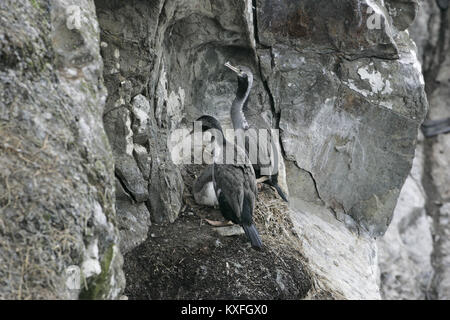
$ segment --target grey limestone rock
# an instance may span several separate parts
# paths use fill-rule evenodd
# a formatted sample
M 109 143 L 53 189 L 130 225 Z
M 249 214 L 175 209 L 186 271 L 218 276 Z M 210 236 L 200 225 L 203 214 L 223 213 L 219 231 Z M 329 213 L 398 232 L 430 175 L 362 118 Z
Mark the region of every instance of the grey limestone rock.
M 83 0 L 45 1 L 7 1 L 0 2 L 0 234 L 0 299 L 74 299 L 79 298 L 116 299 L 125 286 L 114 202 L 114 164 L 110 147 L 102 123 L 102 114 L 107 94 L 103 82 L 103 65 L 100 53 L 99 28 L 93 1 Z

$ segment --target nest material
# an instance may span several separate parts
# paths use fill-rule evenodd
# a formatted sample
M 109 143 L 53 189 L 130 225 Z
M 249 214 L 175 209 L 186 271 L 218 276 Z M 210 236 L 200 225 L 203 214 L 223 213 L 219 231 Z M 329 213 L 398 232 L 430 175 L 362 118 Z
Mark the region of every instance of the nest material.
M 301 255 L 301 242 L 295 231 L 290 216 L 290 211 L 288 203 L 284 202 L 272 188 L 263 183 L 258 193 L 256 205 L 253 214 L 253 219 L 265 245 L 276 246 L 283 246 L 293 252 L 293 255 Z M 187 165 L 183 171 L 183 178 L 186 186 L 184 197 L 185 206 L 182 210 L 193 212 L 202 218 L 223 220 L 219 210 L 214 208 L 202 206 L 196 203 L 192 193 L 192 187 L 195 180 L 200 174 L 205 167 L 204 165 Z

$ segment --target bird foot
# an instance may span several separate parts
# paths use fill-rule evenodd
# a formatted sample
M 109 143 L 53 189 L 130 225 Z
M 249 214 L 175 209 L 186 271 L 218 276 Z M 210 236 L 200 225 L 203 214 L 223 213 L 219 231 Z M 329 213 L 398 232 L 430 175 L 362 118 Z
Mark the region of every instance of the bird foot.
M 221 227 L 233 225 L 234 224 L 230 221 L 217 221 L 206 219 L 205 220 L 206 222 L 212 226 L 217 227 Z
M 257 179 L 256 180 L 257 183 L 259 184 L 264 182 L 270 179 L 269 178 L 268 176 L 263 176 Z
M 234 225 L 229 226 L 214 228 L 213 230 L 223 237 L 228 237 L 240 235 L 245 234 L 244 230 L 243 229 L 240 225 L 232 224 Z

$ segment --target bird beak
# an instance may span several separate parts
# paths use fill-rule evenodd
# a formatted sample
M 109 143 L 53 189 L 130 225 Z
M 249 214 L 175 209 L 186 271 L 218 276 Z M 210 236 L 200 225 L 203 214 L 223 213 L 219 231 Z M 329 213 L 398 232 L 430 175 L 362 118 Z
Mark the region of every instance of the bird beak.
M 231 65 L 230 62 L 226 62 L 225 65 L 227 67 L 239 75 L 241 75 L 241 73 L 239 69 Z

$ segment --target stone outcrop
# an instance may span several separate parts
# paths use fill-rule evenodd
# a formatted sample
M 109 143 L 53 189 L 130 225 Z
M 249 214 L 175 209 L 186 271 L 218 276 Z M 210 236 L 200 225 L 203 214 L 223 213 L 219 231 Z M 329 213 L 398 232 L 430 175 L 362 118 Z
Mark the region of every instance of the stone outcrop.
M 427 215 L 426 206 L 427 197 L 422 182 L 424 171 L 424 142 L 423 137 L 417 148 L 412 170 L 403 187 L 394 213 L 394 217 L 385 235 L 377 241 L 379 251 L 380 284 L 381 294 L 384 299 L 407 299 L 411 300 L 428 298 L 434 271 L 431 262 L 431 256 L 433 251 L 432 218 Z
M 450 154 L 449 149 L 449 134 L 423 139 L 418 146 L 412 170 L 402 190 L 394 215 L 394 219 L 383 239 L 378 241 L 380 262 L 382 296 L 386 299 L 449 299 L 449 253 L 448 232 L 449 226 L 448 213 L 449 191 L 448 170 Z M 448 50 L 450 42 L 448 1 L 423 0 L 420 4 L 417 18 L 408 30 L 417 45 L 419 59 L 423 65 L 423 70 L 430 107 L 427 119 L 432 120 L 444 119 L 450 116 L 448 105 L 450 88 L 448 80 L 449 64 Z
M 114 205 L 113 157 L 102 123 L 103 110 L 107 94 L 103 82 L 103 65 L 100 53 L 99 31 L 94 2 L 85 0 L 45 1 L 7 1 L 0 2 L 0 238 L 0 299 L 22 299 L 117 298 L 125 286 L 122 268 L 122 258 L 119 248 L 119 235 Z
M 260 1 L 258 8 L 258 34 L 262 45 L 270 45 L 270 69 L 263 72 L 274 99 L 274 109 L 279 111 L 279 125 L 283 147 L 287 159 L 295 162 L 298 167 L 311 173 L 320 198 L 338 214 L 349 214 L 356 222 L 373 236 L 383 235 L 391 220 L 393 210 L 400 190 L 411 167 L 417 130 L 425 115 L 426 103 L 420 66 L 417 60 L 414 45 L 405 34 L 396 28 L 384 7 L 373 1 L 349 1 L 344 4 L 339 1 L 309 1 L 278 5 L 269 1 Z M 287 36 L 279 32 L 279 24 L 287 19 L 289 28 Z M 380 28 L 371 25 L 371 18 L 380 20 Z M 321 19 L 321 14 L 339 18 Z M 275 43 L 273 39 L 282 39 Z

